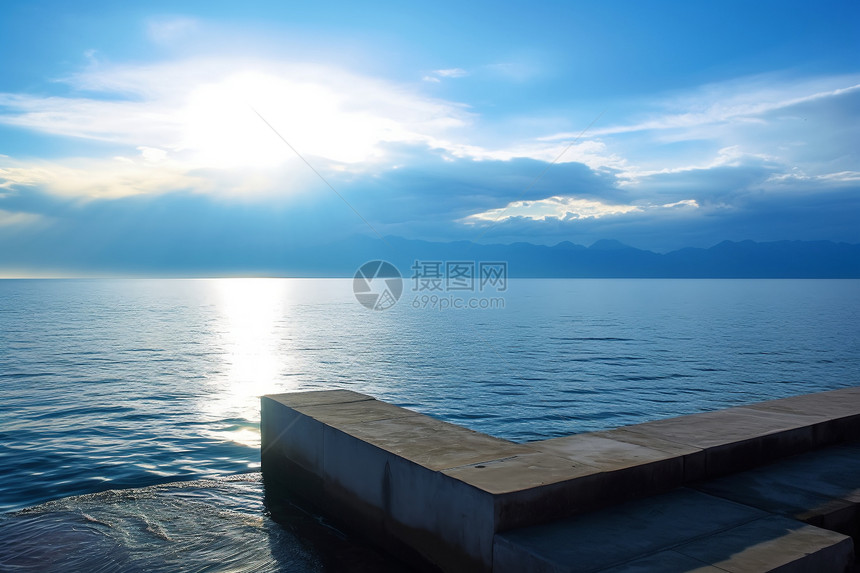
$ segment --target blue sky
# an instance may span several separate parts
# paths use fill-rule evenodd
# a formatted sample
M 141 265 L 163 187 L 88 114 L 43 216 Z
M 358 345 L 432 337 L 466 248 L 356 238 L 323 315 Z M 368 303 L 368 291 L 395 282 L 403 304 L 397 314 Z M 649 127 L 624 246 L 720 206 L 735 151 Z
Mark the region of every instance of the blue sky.
M 236 244 L 296 245 L 326 243 L 357 234 L 398 235 L 409 239 L 588 244 L 607 237 L 659 252 L 689 246 L 706 247 L 726 239 L 860 241 L 860 33 L 860 6 L 855 2 L 437 2 L 415 7 L 399 2 L 242 2 L 3 2 L 0 25 L 0 266 L 8 273 L 44 273 L 60 259 L 82 268 L 111 266 L 101 254 L 111 244 L 131 258 L 151 259 L 153 269 L 170 265 L 170 250 L 153 244 L 196 245 L 216 260 L 243 256 Z M 362 217 L 358 217 L 257 114 L 263 117 Z

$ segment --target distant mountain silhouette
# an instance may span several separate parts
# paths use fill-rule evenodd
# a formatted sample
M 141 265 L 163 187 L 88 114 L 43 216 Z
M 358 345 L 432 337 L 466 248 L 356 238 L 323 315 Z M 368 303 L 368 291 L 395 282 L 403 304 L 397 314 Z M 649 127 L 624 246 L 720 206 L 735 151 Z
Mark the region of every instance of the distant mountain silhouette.
M 620 242 L 616 240 L 608 239 L 601 239 L 592 244 L 588 249 L 594 250 L 598 250 L 607 251 L 614 250 L 631 249 L 633 248 Z
M 614 240 L 600 240 L 588 247 L 565 241 L 554 246 L 535 245 L 530 243 L 496 244 L 484 245 L 466 241 L 443 243 L 387 237 L 383 240 L 366 237 L 355 237 L 349 240 L 283 254 L 283 273 L 294 276 L 338 276 L 351 277 L 359 266 L 369 260 L 382 259 L 394 263 L 405 277 L 413 275 L 411 268 L 416 261 L 444 261 L 507 262 L 509 277 L 578 278 L 860 278 L 860 245 L 825 241 L 732 242 L 724 241 L 708 249 L 687 248 L 663 254 L 631 247 Z

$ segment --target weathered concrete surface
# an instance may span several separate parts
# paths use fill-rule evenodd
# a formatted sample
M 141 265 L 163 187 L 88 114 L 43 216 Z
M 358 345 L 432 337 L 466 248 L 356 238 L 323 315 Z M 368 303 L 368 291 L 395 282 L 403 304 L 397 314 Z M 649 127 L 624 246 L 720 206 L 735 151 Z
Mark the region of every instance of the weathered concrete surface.
M 677 443 L 701 450 L 686 456 L 690 472 L 684 477 L 687 482 L 742 470 L 781 457 L 805 451 L 830 442 L 818 440 L 813 426 L 827 423 L 827 419 L 823 416 L 738 408 L 724 410 L 651 422 L 625 427 L 627 432 Z
M 678 456 L 674 453 L 660 450 L 640 444 L 636 444 L 613 438 L 610 432 L 602 434 L 593 433 L 579 434 L 536 442 L 531 445 L 538 451 L 552 453 L 558 456 L 582 462 L 598 468 L 611 470 L 636 465 L 646 465 L 653 462 L 661 462 L 669 460 L 676 460 Z
M 323 475 L 327 485 L 327 493 L 341 508 L 355 505 L 357 499 L 375 509 L 370 511 L 378 528 L 418 550 L 421 555 L 452 570 L 480 570 L 478 563 L 490 563 L 494 531 L 494 500 L 489 493 L 460 481 L 447 479 L 440 471 L 464 464 L 485 462 L 529 452 L 528 447 L 495 438 L 415 413 L 361 421 L 351 411 L 341 424 L 330 418 L 324 434 Z M 317 417 L 322 412 L 306 407 L 300 412 Z M 324 411 L 327 418 L 335 411 L 333 407 Z M 375 403 L 370 409 L 381 411 Z M 352 408 L 350 404 L 339 406 L 345 409 Z
M 846 571 L 855 559 L 851 537 L 777 516 L 769 516 L 708 537 L 684 544 L 674 549 L 679 553 L 733 573 L 757 573 L 773 571 L 787 571 L 817 573 Z
M 630 561 L 612 568 L 606 569 L 600 573 L 726 573 L 725 569 L 719 569 L 711 565 L 705 564 L 698 560 L 683 555 L 671 550 L 667 550 Z
M 821 527 L 850 535 L 860 540 L 860 445 L 853 443 L 824 449 L 779 461 L 767 466 L 697 484 L 696 488 L 702 491 Z
M 419 557 L 449 570 L 477 571 L 490 568 L 494 532 L 494 500 L 490 493 L 439 473 L 446 468 L 509 457 L 532 451 L 529 447 L 495 438 L 353 393 L 337 393 L 329 400 L 317 393 L 300 393 L 262 397 L 262 470 L 269 481 L 305 498 L 326 512 L 372 537 L 384 538 L 386 545 L 407 558 Z
M 653 553 L 766 516 L 766 512 L 690 490 L 681 489 L 673 492 L 616 506 L 581 516 L 546 524 L 499 534 L 494 547 L 495 572 L 547 571 L 599 571 Z
M 300 495 L 340 521 L 377 539 L 390 549 L 415 562 L 432 563 L 451 571 L 498 570 L 506 542 L 497 534 L 574 516 L 629 500 L 663 493 L 684 485 L 733 472 L 860 435 L 860 387 L 799 397 L 527 444 L 514 444 L 347 391 L 313 392 L 267 396 L 262 399 L 262 455 L 264 478 Z M 762 503 L 757 511 L 771 511 L 819 525 L 849 523 L 856 515 L 856 502 L 843 490 L 850 484 L 841 484 L 842 489 L 808 491 L 788 509 Z M 690 562 L 675 546 L 640 556 L 638 568 L 656 559 L 677 564 Z M 860 459 L 860 452 L 845 446 L 845 451 Z
M 854 558 L 851 539 L 843 535 L 763 512 L 750 507 L 683 488 L 673 492 L 609 508 L 601 511 L 543 525 L 499 534 L 494 547 L 494 571 L 512 573 L 525 571 L 555 572 L 639 571 L 653 573 L 669 571 L 708 571 L 755 572 L 786 570 L 815 572 L 844 571 Z
M 495 460 L 531 452 L 529 447 L 501 440 L 421 415 L 421 420 L 412 417 L 382 420 L 358 424 L 350 424 L 339 426 L 342 431 L 373 444 L 379 448 L 433 470 L 440 470 L 490 460 Z
M 818 415 L 830 420 L 836 420 L 845 418 L 849 421 L 856 420 L 860 415 L 860 386 L 847 388 L 774 400 L 748 405 L 742 408 L 754 410 L 779 411 L 807 415 Z M 856 434 L 849 437 L 856 438 Z

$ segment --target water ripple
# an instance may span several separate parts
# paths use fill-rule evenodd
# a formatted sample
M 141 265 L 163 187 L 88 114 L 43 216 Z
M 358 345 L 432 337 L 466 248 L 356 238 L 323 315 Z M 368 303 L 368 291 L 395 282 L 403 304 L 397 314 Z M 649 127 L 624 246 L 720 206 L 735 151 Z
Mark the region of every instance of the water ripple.
M 320 517 L 301 510 L 287 502 L 270 509 L 264 505 L 264 487 L 259 474 L 246 474 L 218 480 L 201 480 L 71 497 L 0 517 L 0 570 L 38 573 L 78 571 L 131 572 L 220 571 L 240 573 L 286 571 L 302 573 L 353 570 L 391 572 L 404 570 L 403 566 L 339 532 L 322 525 Z M 271 517 L 275 508 L 278 522 Z

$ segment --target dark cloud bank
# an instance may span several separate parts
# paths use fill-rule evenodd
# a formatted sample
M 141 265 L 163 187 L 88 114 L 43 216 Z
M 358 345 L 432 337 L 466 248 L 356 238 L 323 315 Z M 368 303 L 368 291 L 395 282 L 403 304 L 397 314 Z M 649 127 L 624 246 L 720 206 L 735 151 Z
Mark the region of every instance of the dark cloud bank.
M 28 223 L 0 225 L 0 272 L 19 274 L 201 276 L 350 276 L 366 260 L 391 260 L 406 274 L 415 260 L 508 261 L 511 276 L 528 277 L 860 277 L 860 195 L 855 181 L 788 180 L 786 190 L 763 184 L 774 173 L 768 164 L 747 164 L 712 170 L 705 176 L 692 172 L 661 176 L 639 184 L 638 193 L 648 192 L 659 207 L 599 218 L 506 218 L 497 223 L 464 224 L 461 219 L 477 212 L 503 207 L 512 201 L 541 199 L 557 195 L 637 205 L 636 192 L 618 186 L 612 172 L 598 172 L 578 163 L 558 165 L 535 181 L 545 164 L 533 160 L 491 161 L 446 160 L 436 157 L 420 165 L 351 178 L 346 174 L 332 181 L 349 202 L 373 227 L 374 232 L 334 194 L 320 184 L 298 195 L 265 201 L 211 196 L 188 192 L 87 201 L 62 199 L 32 187 L 14 187 L 0 193 L 0 212 L 30 216 Z M 660 204 L 693 199 L 699 207 L 659 208 Z

